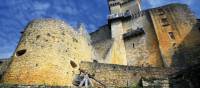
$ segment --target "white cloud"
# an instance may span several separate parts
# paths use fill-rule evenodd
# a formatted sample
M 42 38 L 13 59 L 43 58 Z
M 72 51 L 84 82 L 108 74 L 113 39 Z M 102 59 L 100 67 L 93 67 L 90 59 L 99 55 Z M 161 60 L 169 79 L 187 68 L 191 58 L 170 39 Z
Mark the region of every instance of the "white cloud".
M 73 7 L 68 6 L 63 9 L 67 14 L 72 15 L 77 15 L 79 13 L 77 8 L 73 8 Z
M 77 15 L 79 12 L 77 8 L 73 6 L 69 5 L 65 7 L 57 6 L 58 7 L 54 7 L 56 11 L 61 13 L 65 13 L 69 15 Z
M 50 4 L 49 3 L 45 3 L 35 2 L 34 4 L 34 8 L 37 10 L 47 10 L 50 6 Z

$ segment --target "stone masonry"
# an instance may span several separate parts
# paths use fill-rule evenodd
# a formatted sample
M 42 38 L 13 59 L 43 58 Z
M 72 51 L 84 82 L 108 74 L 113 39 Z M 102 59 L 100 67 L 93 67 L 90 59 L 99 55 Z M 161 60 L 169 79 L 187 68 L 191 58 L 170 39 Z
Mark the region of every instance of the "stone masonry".
M 40 85 L 44 84 L 48 85 L 52 85 L 56 86 L 57 85 L 64 86 L 68 85 L 68 86 L 72 85 L 72 82 L 74 75 L 79 73 L 78 69 L 79 67 L 79 63 L 82 61 L 92 61 L 92 48 L 91 46 L 85 38 L 77 32 L 74 31 L 73 28 L 68 25 L 62 21 L 58 20 L 48 19 L 42 19 L 40 20 L 35 20 L 30 23 L 25 30 L 23 34 L 19 44 L 12 58 L 11 64 L 10 64 L 1 81 L 2 83 L 17 84 L 22 84 L 33 85 L 35 84 Z
M 102 88 L 131 87 L 135 88 L 139 87 L 148 88 L 195 88 L 199 87 L 199 83 L 197 81 L 199 76 L 200 56 L 200 20 L 196 18 L 187 5 L 175 3 L 142 11 L 141 10 L 140 0 L 108 0 L 108 2 L 110 13 L 108 17 L 108 23 L 89 35 L 86 31 L 83 25 L 80 24 L 79 31 L 76 31 L 71 27 L 61 20 L 51 19 L 41 19 L 35 20 L 29 23 L 22 34 L 21 39 L 10 61 L 5 63 L 1 62 L 1 82 L 0 87 L 4 87 L 7 84 L 17 86 L 29 85 L 34 87 L 42 85 L 47 86 L 71 87 L 84 86 L 98 87 Z

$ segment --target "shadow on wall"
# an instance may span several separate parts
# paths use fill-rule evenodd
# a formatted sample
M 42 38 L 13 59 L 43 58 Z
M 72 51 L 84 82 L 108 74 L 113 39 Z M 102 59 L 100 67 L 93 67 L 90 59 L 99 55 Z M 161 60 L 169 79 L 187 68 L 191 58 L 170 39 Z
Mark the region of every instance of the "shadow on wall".
M 191 66 L 181 71 L 171 75 L 170 80 L 169 78 L 170 84 L 170 88 L 199 88 L 200 86 L 199 82 L 200 78 L 200 64 L 195 64 L 197 65 Z
M 179 45 L 180 46 L 175 46 L 173 47 L 175 51 L 174 52 L 173 58 L 172 61 L 172 67 L 187 67 L 200 63 L 200 23 L 196 23 L 193 27 L 191 31 L 190 31 Z

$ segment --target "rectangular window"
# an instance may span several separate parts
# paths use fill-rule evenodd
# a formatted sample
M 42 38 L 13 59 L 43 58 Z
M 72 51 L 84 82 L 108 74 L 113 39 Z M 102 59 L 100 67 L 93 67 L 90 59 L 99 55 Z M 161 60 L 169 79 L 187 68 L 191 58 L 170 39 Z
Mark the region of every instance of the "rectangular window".
M 171 39 L 175 39 L 174 33 L 172 32 L 170 32 L 168 33 Z
M 135 44 L 133 43 L 132 47 L 135 48 Z
M 168 20 L 166 19 L 168 18 L 163 18 L 161 19 L 162 23 L 162 26 L 168 26 L 169 24 Z
M 165 13 L 163 9 L 157 9 L 158 16 L 159 15 L 164 15 Z

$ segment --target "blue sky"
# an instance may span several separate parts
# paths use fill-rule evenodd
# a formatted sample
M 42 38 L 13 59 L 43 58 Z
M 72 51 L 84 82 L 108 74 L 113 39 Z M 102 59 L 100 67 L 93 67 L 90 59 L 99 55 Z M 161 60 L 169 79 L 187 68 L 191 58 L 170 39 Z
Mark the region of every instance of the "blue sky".
M 20 31 L 22 31 L 29 21 L 30 21 L 37 18 L 54 18 L 61 19 L 68 23 L 74 27 L 76 27 L 76 25 L 80 23 L 84 23 L 88 31 L 90 32 L 94 31 L 100 26 L 107 23 L 106 19 L 108 14 L 107 0 L 0 0 L 0 58 L 6 58 L 11 56 L 16 47 L 20 37 Z M 142 3 L 142 8 L 145 9 L 156 7 L 167 4 L 172 3 L 184 3 L 189 5 L 193 12 L 199 17 L 200 17 L 200 0 L 143 0 Z

